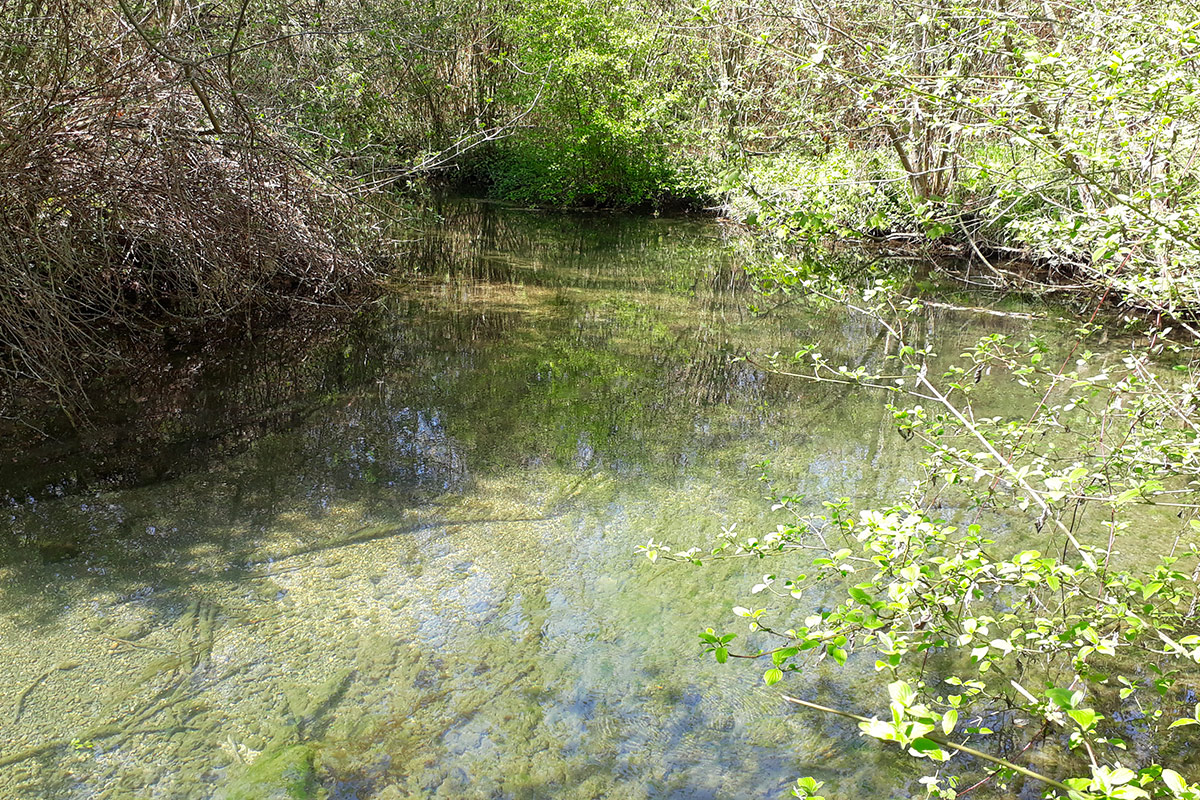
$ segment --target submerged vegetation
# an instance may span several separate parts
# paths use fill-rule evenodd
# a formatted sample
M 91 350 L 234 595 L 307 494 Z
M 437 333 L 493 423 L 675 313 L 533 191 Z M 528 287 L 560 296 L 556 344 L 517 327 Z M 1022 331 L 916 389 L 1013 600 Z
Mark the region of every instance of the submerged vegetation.
M 422 193 L 455 184 L 518 203 L 556 208 L 718 209 L 756 240 L 750 272 L 771 302 L 847 308 L 884 341 L 884 360 L 832 361 L 819 342 L 783 342 L 736 371 L 879 393 L 904 440 L 925 450 L 924 474 L 910 493 L 864 509 L 830 496 L 817 508 L 762 473 L 782 522 L 775 530 L 680 549 L 652 539 L 642 550 L 653 559 L 693 562 L 752 557 L 770 566 L 751 594 L 771 601 L 735 609 L 750 631 L 714 626 L 699 637 L 716 660 L 763 659 L 765 684 L 781 686 L 816 663 L 873 660 L 890 703 L 834 707 L 788 693 L 782 699 L 810 713 L 833 715 L 933 766 L 912 793 L 947 797 L 1024 790 L 1074 798 L 1200 797 L 1191 762 L 1200 658 L 1200 494 L 1200 391 L 1193 374 L 1200 327 L 1200 18 L 1187 0 L 790 3 L 533 0 L 312 2 L 14 0 L 0 8 L 0 375 L 50 388 L 63 405 L 136 343 L 212 338 L 360 299 L 379 274 L 408 267 L 404 240 Z M 1068 347 L 996 333 L 960 353 L 939 353 L 924 336 L 932 300 L 871 269 L 850 276 L 818 265 L 829 244 L 853 242 L 958 260 L 945 270 L 965 288 L 1057 293 L 1079 311 Z M 307 792 L 315 779 L 308 740 L 282 739 L 270 758 Z M 539 379 L 601 369 L 581 356 L 544 348 L 526 355 Z M 826 775 L 801 777 L 792 794 L 819 798 Z M 590 429 L 592 447 L 624 430 L 619 419 Z M 998 404 L 988 392 L 1003 383 L 1028 395 Z M 90 738 L 126 735 L 116 721 Z M 1004 315 L 969 302 L 960 312 Z

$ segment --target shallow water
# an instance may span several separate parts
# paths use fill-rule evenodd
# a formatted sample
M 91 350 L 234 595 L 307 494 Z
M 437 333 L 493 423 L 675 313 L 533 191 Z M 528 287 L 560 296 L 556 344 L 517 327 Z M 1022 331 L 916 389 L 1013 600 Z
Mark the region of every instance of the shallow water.
M 198 357 L 187 382 L 174 372 L 162 386 L 125 387 L 107 401 L 127 419 L 63 444 L 11 455 L 0 476 L 9 499 L 0 540 L 0 696 L 5 702 L 0 761 L 49 744 L 33 756 L 0 768 L 0 798 L 232 798 L 246 765 L 293 744 L 311 745 L 317 779 L 334 798 L 777 798 L 800 773 L 838 781 L 840 796 L 899 796 L 911 779 L 904 764 L 839 722 L 790 711 L 760 680 L 756 666 L 702 659 L 695 634 L 708 626 L 740 631 L 730 614 L 762 567 L 745 561 L 695 568 L 650 564 L 633 549 L 650 538 L 700 546 L 733 522 L 741 531 L 776 525 L 755 464 L 771 459 L 777 487 L 818 501 L 845 496 L 860 502 L 897 500 L 911 481 L 916 454 L 896 435 L 878 394 L 773 377 L 734 357 L 821 337 L 830 357 L 879 364 L 887 338 L 873 323 L 847 313 L 788 306 L 759 317 L 746 310 L 754 298 L 716 224 L 666 219 L 550 215 L 477 203 L 447 206 L 447 222 L 412 244 L 416 279 L 406 278 L 340 332 L 302 348 L 272 340 L 234 358 Z M 853 662 L 842 670 L 821 665 L 786 689 L 868 707 L 875 700 L 873 669 Z M 1022 333 L 1034 322 L 931 313 L 926 336 L 949 354 L 987 329 Z

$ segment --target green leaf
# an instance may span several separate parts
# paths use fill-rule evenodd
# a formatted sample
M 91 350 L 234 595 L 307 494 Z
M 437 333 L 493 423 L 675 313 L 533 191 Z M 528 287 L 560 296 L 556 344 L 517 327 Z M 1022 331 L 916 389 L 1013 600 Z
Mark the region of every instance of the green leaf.
M 891 741 L 896 739 L 895 726 L 891 723 L 886 722 L 876 719 L 859 723 L 859 728 L 865 735 L 886 741 Z
M 797 647 L 790 647 L 777 650 L 772 654 L 772 661 L 777 667 L 785 661 L 798 653 L 800 649 Z
M 888 685 L 888 690 L 890 698 L 895 702 L 906 708 L 912 705 L 916 698 L 916 691 L 907 683 L 903 681 L 897 681 Z
M 1082 731 L 1087 732 L 1093 728 L 1099 716 L 1093 709 L 1073 709 L 1066 712 L 1078 724 Z
M 873 597 L 869 594 L 860 586 L 853 586 L 848 589 L 849 596 L 863 605 L 871 605 L 873 602 Z
M 847 660 L 847 652 L 843 649 L 839 647 L 830 647 L 828 651 L 830 655 L 840 666 L 844 666 Z
M 1187 783 L 1178 772 L 1168 768 L 1163 768 L 1161 779 L 1175 795 L 1182 795 L 1188 790 Z
M 926 224 L 926 233 L 929 239 L 934 240 L 953 232 L 954 226 L 947 223 L 935 223 Z
M 945 713 L 941 722 L 941 726 L 944 734 L 948 736 L 952 733 L 957 723 L 958 717 L 958 711 L 955 709 L 951 709 Z
M 724 647 L 720 647 L 714 650 L 717 662 L 723 664 L 727 662 L 728 658 L 728 649 Z
M 1107 779 L 1111 786 L 1119 786 L 1132 782 L 1136 777 L 1136 773 L 1129 769 L 1123 767 L 1119 767 L 1108 774 Z
M 943 761 L 947 760 L 947 756 L 937 743 L 927 738 L 916 738 L 910 744 L 911 750 L 920 755 L 939 761 Z
M 1005 656 L 1012 652 L 1015 649 L 1011 643 L 1004 639 L 994 639 L 989 643 L 991 647 L 1000 651 Z
M 764 675 L 764 681 L 768 686 L 773 685 L 781 680 L 783 676 L 783 674 L 781 670 L 777 668 L 773 668 L 766 671 Z
M 799 797 L 806 798 L 813 800 L 825 800 L 814 794 L 825 784 L 807 776 L 797 779 L 794 791 Z

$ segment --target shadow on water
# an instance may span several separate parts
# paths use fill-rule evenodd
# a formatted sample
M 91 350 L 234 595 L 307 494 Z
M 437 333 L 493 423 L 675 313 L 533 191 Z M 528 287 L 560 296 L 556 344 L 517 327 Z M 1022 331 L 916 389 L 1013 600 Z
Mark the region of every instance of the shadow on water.
M 114 379 L 94 400 L 105 423 L 12 453 L 0 471 L 7 529 L 0 545 L 3 656 L 14 665 L 0 680 L 0 695 L 28 698 L 0 760 L 48 741 L 61 744 L 0 773 L 0 796 L 206 798 L 283 742 L 315 742 L 314 771 L 333 797 L 702 798 L 777 795 L 801 768 L 860 776 L 865 792 L 903 780 L 895 763 L 861 758 L 855 730 L 786 713 L 752 674 L 695 659 L 694 632 L 728 616 L 728 603 L 759 567 L 744 563 L 677 571 L 634 567 L 633 547 L 651 537 L 701 545 L 731 522 L 775 525 L 761 500 L 756 463 L 770 457 L 780 485 L 813 498 L 877 499 L 903 485 L 911 456 L 902 453 L 881 398 L 838 386 L 796 384 L 767 374 L 740 356 L 821 337 L 831 358 L 873 367 L 890 345 L 879 326 L 834 308 L 798 303 L 759 318 L 748 310 L 751 288 L 713 223 L 600 215 L 566 217 L 462 202 L 442 209 L 444 223 L 411 242 L 410 264 L 383 299 L 336 330 L 313 335 L 306 347 L 271 338 L 237 354 L 191 354 L 153 380 Z M 927 323 L 951 351 L 971 330 L 934 312 Z M 813 675 L 813 690 L 834 695 L 868 674 Z M 116 733 L 98 727 L 112 720 L 139 720 Z
M 235 357 L 207 359 L 157 384 L 117 385 L 110 395 L 94 398 L 102 418 L 117 419 L 16 452 L 0 471 L 0 490 L 8 493 L 11 559 L 29 569 L 93 569 L 96 553 L 103 553 L 106 584 L 117 587 L 127 567 L 129 592 L 146 583 L 174 584 L 196 578 L 160 555 L 177 549 L 221 545 L 232 564 L 252 558 L 258 546 L 252 530 L 277 524 L 271 497 L 303 492 L 312 496 L 315 514 L 332 501 L 364 500 L 369 513 L 372 497 L 406 495 L 411 502 L 449 491 L 463 491 L 481 470 L 548 461 L 585 469 L 607 464 L 635 472 L 695 459 L 706 443 L 693 438 L 706 405 L 765 405 L 785 391 L 735 356 L 720 327 L 747 321 L 742 280 L 722 251 L 710 225 L 601 216 L 570 219 L 518 211 L 515 223 L 491 206 L 447 208 L 447 224 L 413 244 L 414 278 L 405 278 L 399 292 L 349 325 L 340 339 L 327 336 L 312 350 L 289 350 L 270 341 Z M 175 516 L 154 498 L 139 506 L 137 491 L 188 478 L 249 452 L 251 464 L 223 485 L 215 480 L 191 488 L 204 502 Z M 222 521 L 253 519 L 246 536 L 230 537 Z M 31 586 L 15 589 L 27 612 Z M 53 610 L 44 607 L 35 619 L 44 623 Z M 753 420 L 732 436 L 759 428 Z

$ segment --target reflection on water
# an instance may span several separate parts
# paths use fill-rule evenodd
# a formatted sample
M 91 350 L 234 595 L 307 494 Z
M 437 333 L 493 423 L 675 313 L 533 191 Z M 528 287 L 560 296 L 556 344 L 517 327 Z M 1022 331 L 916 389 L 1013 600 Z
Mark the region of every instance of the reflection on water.
M 0 744 L 0 796 L 19 798 L 180 798 L 298 796 L 348 798 L 699 798 L 780 796 L 796 774 L 838 776 L 843 790 L 886 798 L 906 784 L 904 768 L 880 748 L 859 749 L 854 728 L 786 710 L 750 669 L 700 659 L 695 631 L 728 624 L 730 603 L 759 567 L 743 562 L 693 569 L 649 567 L 632 550 L 651 537 L 701 545 L 728 524 L 773 526 L 754 464 L 769 457 L 782 484 L 809 497 L 892 498 L 907 485 L 909 459 L 877 396 L 833 386 L 798 385 L 770 377 L 736 356 L 821 337 L 830 356 L 871 364 L 884 356 L 886 337 L 862 317 L 792 307 L 755 319 L 747 310 L 749 291 L 715 225 L 675 220 L 545 215 L 477 203 L 447 207 L 445 224 L 412 244 L 414 271 L 339 333 L 304 346 L 272 340 L 234 358 L 204 357 L 155 386 L 126 387 L 104 401 L 121 422 L 11 456 L 0 477 L 8 497 L 0 556 L 0 695 L 11 703 Z M 870 691 L 873 669 L 815 667 L 804 690 L 837 699 Z M 934 315 L 929 334 L 951 351 L 977 331 Z

